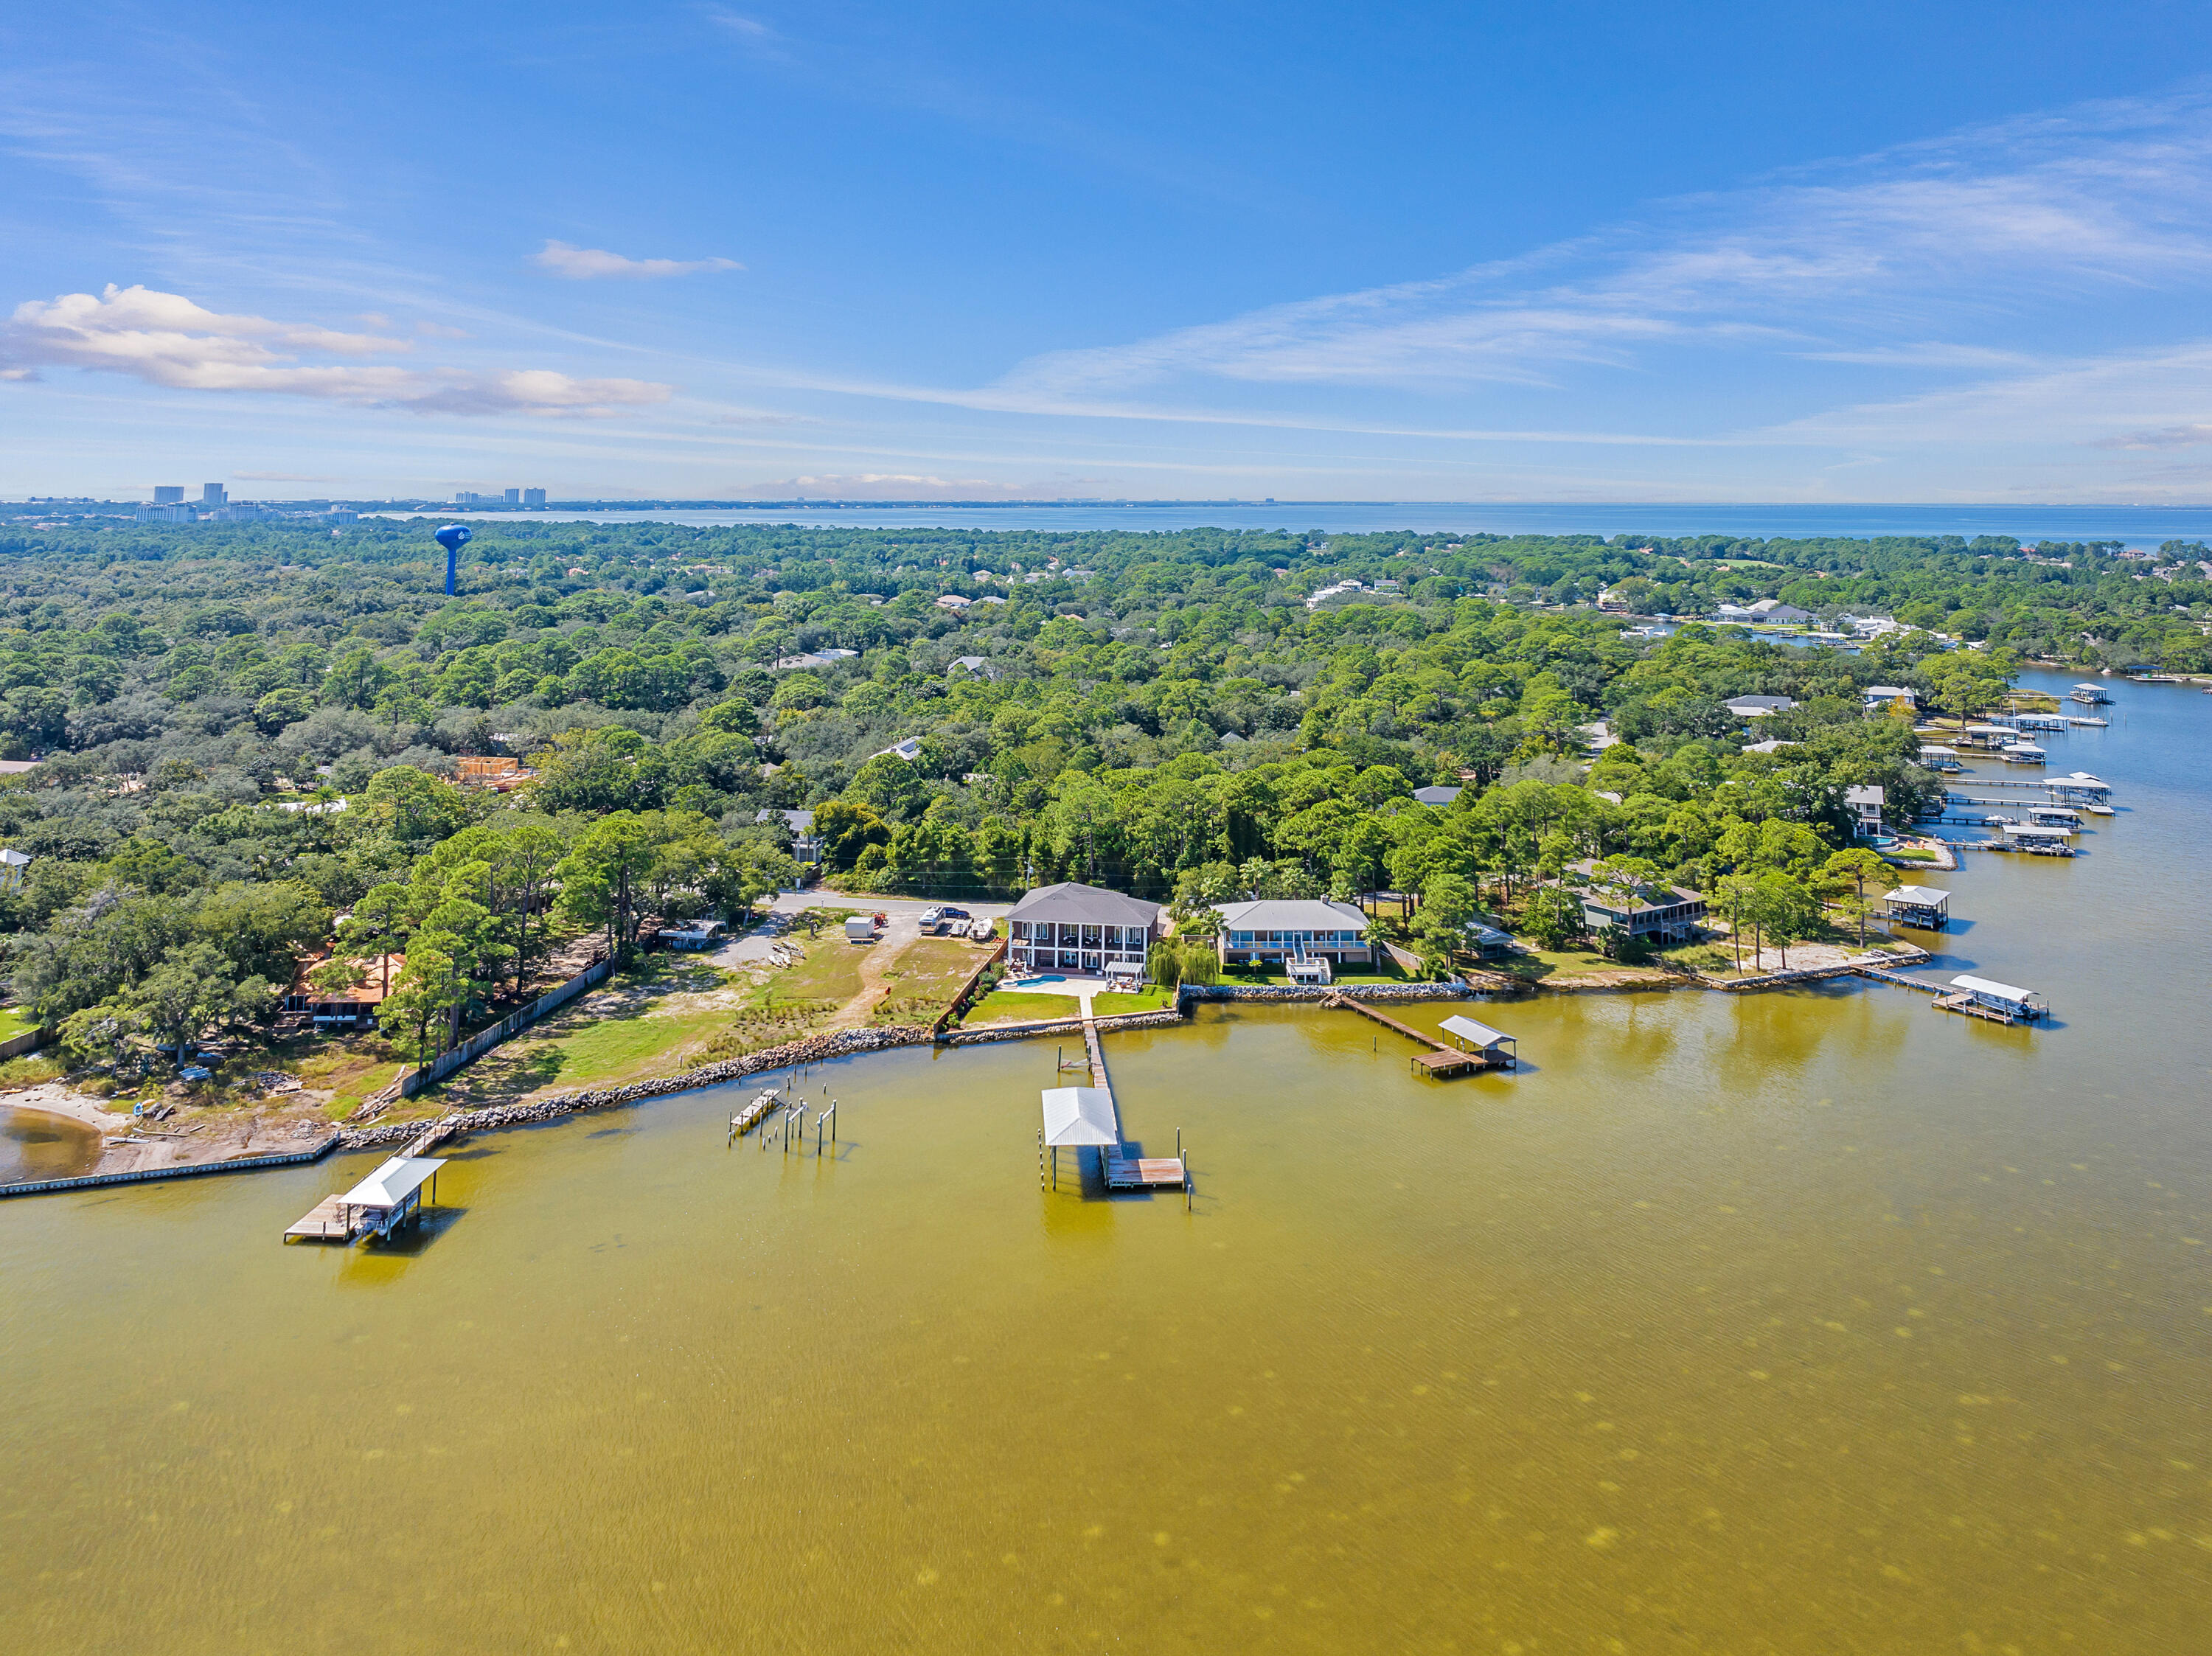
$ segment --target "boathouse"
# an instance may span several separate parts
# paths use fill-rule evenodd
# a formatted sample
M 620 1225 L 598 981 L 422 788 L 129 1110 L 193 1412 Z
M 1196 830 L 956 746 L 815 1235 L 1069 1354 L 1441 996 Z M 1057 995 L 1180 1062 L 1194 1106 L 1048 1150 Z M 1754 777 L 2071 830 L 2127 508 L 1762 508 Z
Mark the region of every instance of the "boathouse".
M 2008 1021 L 2031 1021 L 2049 1016 L 2050 1007 L 2038 992 L 1963 974 L 1951 980 L 1953 987 L 1972 1004 L 2002 1016 Z
M 2071 856 L 2075 853 L 2070 841 L 2074 830 L 2060 826 L 2043 826 L 2008 822 L 2002 825 L 2003 842 L 2008 848 L 2035 854 L 2058 856 Z
M 2106 803 L 2110 792 L 2109 785 L 2088 773 L 2077 771 L 2063 777 L 2048 779 L 2047 786 L 2054 799 L 2059 803 L 2100 804 Z
M 1516 1068 L 1517 1062 L 1517 1039 L 1465 1016 L 1456 1015 L 1444 1019 L 1439 1026 L 1443 1034 L 1461 1050 L 1484 1058 L 1488 1067 Z
M 1948 929 L 1949 893 L 1942 889 L 1916 885 L 1902 885 L 1889 890 L 1885 898 L 1887 919 L 1920 929 L 1940 930 Z
M 1373 958 L 1368 917 L 1351 903 L 1318 900 L 1270 900 L 1225 905 L 1216 909 L 1221 921 L 1216 949 L 1222 963 L 1325 961 L 1331 966 L 1368 963 Z M 1329 982 L 1327 974 L 1307 974 L 1317 982 Z
M 1030 892 L 1008 914 L 1009 964 L 1013 972 L 1073 971 L 1102 974 L 1115 962 L 1133 962 L 1143 969 L 1152 944 L 1163 934 L 1161 906 L 1115 891 L 1073 883 L 1063 883 Z

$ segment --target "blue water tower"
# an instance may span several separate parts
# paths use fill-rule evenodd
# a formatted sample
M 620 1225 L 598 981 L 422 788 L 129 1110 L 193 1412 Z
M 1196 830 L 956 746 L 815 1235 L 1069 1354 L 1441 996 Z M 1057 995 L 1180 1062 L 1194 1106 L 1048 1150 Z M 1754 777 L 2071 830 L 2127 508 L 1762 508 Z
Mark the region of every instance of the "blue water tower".
M 441 528 L 435 532 L 434 539 L 447 549 L 447 558 L 444 591 L 448 597 L 455 595 L 458 557 L 460 549 L 472 539 L 472 531 L 465 525 L 453 524 Z

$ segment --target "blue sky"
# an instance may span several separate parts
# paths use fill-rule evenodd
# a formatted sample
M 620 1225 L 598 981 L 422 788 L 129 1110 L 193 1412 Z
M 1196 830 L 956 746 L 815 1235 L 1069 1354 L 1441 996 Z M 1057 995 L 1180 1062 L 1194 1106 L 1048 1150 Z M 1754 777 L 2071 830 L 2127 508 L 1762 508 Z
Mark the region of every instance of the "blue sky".
M 238 497 L 422 494 L 532 484 L 565 496 L 2198 502 L 2212 493 L 2212 12 L 2184 4 L 1624 6 L 629 4 L 210 5 L 16 8 L 0 25 L 0 494 L 82 491 L 127 498 L 159 482 L 228 482 Z

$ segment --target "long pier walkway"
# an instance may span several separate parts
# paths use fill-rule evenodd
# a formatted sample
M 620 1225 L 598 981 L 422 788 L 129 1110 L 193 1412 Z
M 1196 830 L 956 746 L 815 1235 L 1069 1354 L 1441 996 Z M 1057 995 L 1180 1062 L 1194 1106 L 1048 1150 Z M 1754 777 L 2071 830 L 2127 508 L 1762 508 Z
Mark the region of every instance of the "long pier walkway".
M 1105 1094 L 1116 1142 L 1112 1147 L 1101 1147 L 1101 1167 L 1109 1191 L 1180 1187 L 1188 1191 L 1189 1176 L 1178 1132 L 1177 1154 L 1175 1157 L 1133 1157 L 1127 1154 L 1117 1104 L 1115 1101 L 1090 998 L 1086 995 L 1081 1002 L 1082 1024 L 1093 1086 Z
M 1413 1054 L 1412 1065 L 1441 1079 L 1492 1067 L 1487 1054 L 1468 1052 L 1454 1048 L 1438 1038 L 1410 1027 L 1352 997 L 1334 992 L 1323 999 L 1321 1004 L 1356 1011 L 1431 1050 Z

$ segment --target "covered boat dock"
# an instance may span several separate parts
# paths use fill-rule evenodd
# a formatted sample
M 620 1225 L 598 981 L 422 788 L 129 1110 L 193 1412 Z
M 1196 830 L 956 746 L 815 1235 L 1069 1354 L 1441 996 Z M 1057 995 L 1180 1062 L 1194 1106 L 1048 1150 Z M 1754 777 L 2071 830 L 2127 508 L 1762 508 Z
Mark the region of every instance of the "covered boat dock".
M 1902 885 L 1891 889 L 1884 897 L 1888 919 L 1920 929 L 1940 930 L 1948 929 L 1949 893 L 1943 889 L 1916 885 Z
M 2038 992 L 1962 974 L 1951 980 L 1953 993 L 1939 995 L 1934 1004 L 1939 1008 L 2009 1024 L 2033 1022 L 2050 1016 L 2050 1005 Z
M 386 1240 L 402 1225 L 420 1220 L 426 1186 L 434 1202 L 434 1179 L 445 1160 L 403 1154 L 387 1160 L 365 1180 L 343 1194 L 329 1196 L 284 1232 L 284 1240 L 333 1240 L 346 1243 L 371 1236 Z

